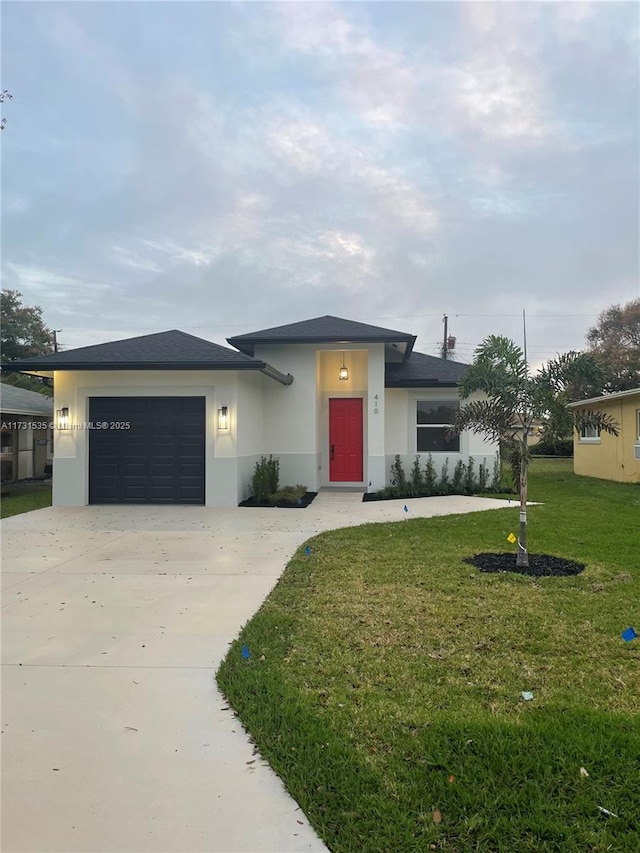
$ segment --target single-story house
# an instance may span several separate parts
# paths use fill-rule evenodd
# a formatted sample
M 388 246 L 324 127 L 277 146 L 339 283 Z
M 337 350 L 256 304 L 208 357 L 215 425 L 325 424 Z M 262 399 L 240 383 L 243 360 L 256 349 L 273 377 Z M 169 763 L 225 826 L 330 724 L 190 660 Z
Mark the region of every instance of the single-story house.
M 619 435 L 615 436 L 592 427 L 585 427 L 579 432 L 574 430 L 574 472 L 578 474 L 623 482 L 640 482 L 640 387 L 572 403 L 569 407 L 578 410 L 589 410 L 598 411 L 611 415 L 619 424 Z
M 449 457 L 451 469 L 459 458 L 493 466 L 499 450 L 494 443 L 469 432 L 450 439 L 446 430 L 459 403 L 457 384 L 467 366 L 414 351 L 415 335 L 328 316 L 227 338 L 230 348 L 175 330 L 66 351 L 13 364 L 10 368 L 54 379 L 56 420 L 53 501 L 56 506 L 78 506 L 93 503 L 190 503 L 211 506 L 235 506 L 249 495 L 251 475 L 260 456 L 272 454 L 280 459 L 280 484 L 302 484 L 314 491 L 327 486 L 377 490 L 389 483 L 389 468 L 398 453 L 408 472 L 416 454 L 432 454 L 437 467 Z
M 51 427 L 53 416 L 53 400 L 43 394 L 0 382 L 0 418 L 1 422 L 0 445 L 1 481 L 5 483 L 26 479 L 45 477 L 51 467 L 53 451 L 53 431 Z

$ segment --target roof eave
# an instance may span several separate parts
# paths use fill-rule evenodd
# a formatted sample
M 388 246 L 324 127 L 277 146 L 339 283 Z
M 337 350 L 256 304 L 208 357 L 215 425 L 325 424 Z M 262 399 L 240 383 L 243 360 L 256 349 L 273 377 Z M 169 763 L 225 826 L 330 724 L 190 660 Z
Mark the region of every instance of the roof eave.
M 405 343 L 412 349 L 416 340 L 415 336 L 408 335 L 384 336 L 374 337 L 370 335 L 355 335 L 347 337 L 333 335 L 329 336 L 314 335 L 310 336 L 255 338 L 232 337 L 226 339 L 229 344 L 239 350 L 244 346 L 254 346 L 258 344 L 302 344 L 325 343 Z
M 636 388 L 623 391 L 617 392 L 583 400 L 577 401 L 567 404 L 568 408 L 576 408 L 581 406 L 590 405 L 598 403 L 605 403 L 609 401 L 623 398 L 640 394 L 640 388 Z
M 5 418 L 8 415 L 30 416 L 31 417 L 51 415 L 53 414 L 53 404 L 50 410 L 45 411 L 27 410 L 22 410 L 15 407 L 9 407 L 5 408 L 0 405 L 0 410 Z
M 2 373 L 24 373 L 28 375 L 32 373 L 62 371 L 101 371 L 136 370 L 140 371 L 153 370 L 226 370 L 230 371 L 239 370 L 263 370 L 267 365 L 265 361 L 256 360 L 252 363 L 213 363 L 191 362 L 175 363 L 107 362 L 89 364 L 85 362 L 57 364 L 33 364 L 26 367 L 3 365 Z
M 438 388 L 442 387 L 451 388 L 455 388 L 459 386 L 459 381 L 440 381 L 435 379 L 427 380 L 414 379 L 400 380 L 393 380 L 385 379 L 385 388 Z

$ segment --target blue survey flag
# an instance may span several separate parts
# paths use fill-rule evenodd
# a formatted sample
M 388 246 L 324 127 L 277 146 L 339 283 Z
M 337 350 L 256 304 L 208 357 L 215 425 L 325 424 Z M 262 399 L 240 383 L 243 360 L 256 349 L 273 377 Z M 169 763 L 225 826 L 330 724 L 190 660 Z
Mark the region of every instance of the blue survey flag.
M 306 546 L 304 552 L 306 556 L 310 556 L 312 550 L 310 546 Z
M 246 660 L 248 660 L 250 656 L 250 653 L 247 645 L 243 645 L 242 650 L 242 657 Z
M 638 637 L 638 635 L 633 627 L 629 627 L 623 631 L 621 635 L 625 642 L 629 642 Z

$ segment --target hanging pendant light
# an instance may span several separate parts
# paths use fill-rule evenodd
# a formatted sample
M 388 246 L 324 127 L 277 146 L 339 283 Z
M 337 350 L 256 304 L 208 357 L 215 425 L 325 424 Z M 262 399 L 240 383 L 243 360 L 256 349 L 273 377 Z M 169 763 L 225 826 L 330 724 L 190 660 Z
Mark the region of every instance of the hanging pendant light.
M 339 380 L 348 380 L 349 377 L 348 370 L 345 364 L 344 352 L 343 350 L 342 357 L 342 366 L 339 371 Z

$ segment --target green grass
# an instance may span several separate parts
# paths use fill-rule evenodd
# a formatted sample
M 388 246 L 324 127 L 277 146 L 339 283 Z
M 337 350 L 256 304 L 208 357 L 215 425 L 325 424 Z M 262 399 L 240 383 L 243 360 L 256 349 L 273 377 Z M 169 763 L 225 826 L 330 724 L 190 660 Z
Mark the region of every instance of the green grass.
M 505 538 L 516 527 L 518 508 L 457 516 L 371 525 L 321 534 L 310 541 L 311 557 L 299 549 L 272 594 L 233 644 L 218 673 L 218 682 L 265 758 L 270 761 L 331 851 L 380 851 L 416 853 L 429 850 L 519 853 L 523 851 L 640 851 L 640 640 L 624 644 L 619 632 L 640 620 L 638 545 L 640 538 L 640 488 L 573 476 L 570 460 L 536 460 L 531 468 L 530 499 L 546 503 L 530 508 L 530 549 L 587 563 L 584 573 L 568 578 L 533 578 L 512 574 L 484 575 L 461 560 L 480 551 L 512 550 Z M 612 810 L 618 817 L 603 817 L 597 806 Z M 241 659 L 243 643 L 250 647 L 250 660 Z M 533 691 L 534 699 L 525 703 L 520 692 Z
M 19 485 L 10 485 L 6 487 L 8 495 L 0 500 L 0 518 L 3 518 L 51 506 L 52 491 L 50 486 L 44 488 L 40 485 L 27 487 Z

